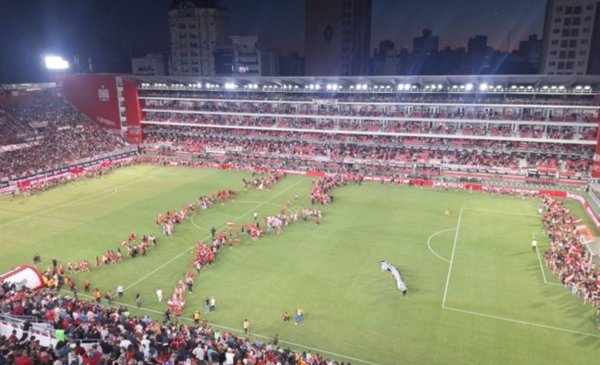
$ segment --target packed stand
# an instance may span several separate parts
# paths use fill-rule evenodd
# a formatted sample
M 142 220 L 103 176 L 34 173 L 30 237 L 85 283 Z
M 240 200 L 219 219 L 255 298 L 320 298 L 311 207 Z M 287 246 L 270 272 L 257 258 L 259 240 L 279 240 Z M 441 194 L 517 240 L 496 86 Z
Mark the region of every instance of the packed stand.
M 45 171 L 65 167 L 70 163 L 104 154 L 115 152 L 120 148 L 124 148 L 124 142 L 114 134 L 89 121 L 85 116 L 58 97 L 49 96 L 30 98 L 10 98 L 1 106 L 5 118 L 10 121 L 10 125 L 18 125 L 26 129 L 27 133 L 21 137 L 21 143 L 16 148 L 0 151 L 0 177 L 19 178 L 35 175 L 40 171 Z
M 545 196 L 543 202 L 544 209 L 542 219 L 545 231 L 551 239 L 551 246 L 544 254 L 544 259 L 551 270 L 557 275 L 565 286 L 571 289 L 572 293 L 580 296 L 584 302 L 592 305 L 597 309 L 597 313 L 600 317 L 600 273 L 591 256 L 592 255 L 582 242 L 582 235 L 579 228 L 580 222 L 561 201 Z
M 279 347 L 277 336 L 272 342 L 266 343 L 219 330 L 202 321 L 195 325 L 188 325 L 177 321 L 171 322 L 170 313 L 166 311 L 163 322 L 145 316 L 141 318 L 132 315 L 126 307 L 103 306 L 99 301 L 86 301 L 48 289 L 43 289 L 36 292 L 3 283 L 0 287 L 0 300 L 3 315 L 28 316 L 32 319 L 45 320 L 54 324 L 57 343 L 55 347 L 43 347 L 36 338 L 26 331 L 20 336 L 14 334 L 0 340 L 0 360 L 7 364 L 132 364 L 218 364 L 236 365 L 240 364 L 267 365 L 277 364 L 288 365 L 308 364 L 313 365 L 338 365 L 343 363 L 327 360 L 318 354 L 297 352 Z M 98 341 L 93 345 L 84 347 L 80 344 L 84 341 Z

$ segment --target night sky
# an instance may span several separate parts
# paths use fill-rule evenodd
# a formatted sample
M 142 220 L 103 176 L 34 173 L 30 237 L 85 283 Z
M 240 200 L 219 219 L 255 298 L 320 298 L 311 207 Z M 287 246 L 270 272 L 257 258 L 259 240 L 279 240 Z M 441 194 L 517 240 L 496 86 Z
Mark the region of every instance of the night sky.
M 92 57 L 96 71 L 111 72 L 128 71 L 130 56 L 140 56 L 150 51 L 169 51 L 167 17 L 170 0 L 0 0 L 0 83 L 45 80 L 46 76 L 40 69 L 40 54 L 47 52 L 69 55 L 78 54 L 83 58 Z M 503 50 L 507 50 L 509 30 L 512 48 L 518 47 L 518 41 L 533 33 L 541 35 L 546 0 L 373 0 L 371 50 L 383 39 L 391 39 L 398 47 L 405 46 L 411 47 L 412 38 L 421 34 L 422 28 L 431 28 L 440 38 L 440 47 L 447 45 L 452 47 L 465 46 L 468 38 L 478 34 L 487 34 L 491 46 Z M 285 53 L 296 51 L 302 54 L 304 46 L 304 0 L 222 0 L 229 9 L 230 33 L 240 35 L 259 35 L 260 48 Z

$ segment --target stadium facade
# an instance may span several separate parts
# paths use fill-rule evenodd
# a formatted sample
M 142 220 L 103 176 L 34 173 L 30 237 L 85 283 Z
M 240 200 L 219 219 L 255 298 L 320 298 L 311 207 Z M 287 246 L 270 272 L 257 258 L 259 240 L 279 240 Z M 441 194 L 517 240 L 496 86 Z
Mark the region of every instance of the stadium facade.
M 235 78 L 135 77 L 128 75 L 67 75 L 61 81 L 66 99 L 103 126 L 121 132 L 130 143 L 140 144 L 143 151 L 159 150 L 192 158 L 234 156 L 267 163 L 269 159 L 286 158 L 306 169 L 361 166 L 391 174 L 417 172 L 437 175 L 452 171 L 480 172 L 572 180 L 600 177 L 600 151 L 598 145 L 598 132 L 600 76 L 460 76 L 376 77 L 289 77 Z M 173 140 L 169 147 L 164 143 Z M 188 141 L 178 145 L 183 138 Z

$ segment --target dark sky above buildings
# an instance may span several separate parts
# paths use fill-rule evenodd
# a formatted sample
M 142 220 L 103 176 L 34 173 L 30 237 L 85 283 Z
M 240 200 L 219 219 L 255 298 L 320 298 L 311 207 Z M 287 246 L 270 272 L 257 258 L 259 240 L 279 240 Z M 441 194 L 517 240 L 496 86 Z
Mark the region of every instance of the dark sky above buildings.
M 122 71 L 121 67 L 127 67 L 129 56 L 139 56 L 151 51 L 169 51 L 167 13 L 171 0 L 0 0 L 0 82 L 16 82 L 34 80 L 44 75 L 33 71 L 39 66 L 41 53 L 52 52 L 70 55 L 77 53 L 92 55 L 99 71 Z M 421 34 L 422 28 L 429 28 L 440 37 L 440 47 L 447 45 L 452 47 L 465 46 L 468 38 L 478 34 L 487 34 L 491 46 L 504 51 L 508 48 L 509 31 L 512 48 L 518 46 L 518 41 L 533 33 L 541 35 L 546 0 L 373 0 L 371 50 L 383 39 L 390 39 L 396 43 L 396 48 L 403 46 L 411 47 L 412 38 Z M 297 51 L 302 54 L 304 46 L 304 0 L 221 0 L 229 9 L 231 34 L 258 35 L 261 48 L 287 53 Z

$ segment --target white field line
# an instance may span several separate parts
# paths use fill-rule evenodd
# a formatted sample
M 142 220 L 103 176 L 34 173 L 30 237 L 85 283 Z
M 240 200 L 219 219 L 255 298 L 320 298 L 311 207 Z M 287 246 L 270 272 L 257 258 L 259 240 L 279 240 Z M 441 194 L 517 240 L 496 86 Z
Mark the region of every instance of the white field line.
M 166 262 L 147 274 L 143 276 L 139 279 L 125 288 L 127 290 L 133 287 L 144 280 L 179 258 L 188 252 L 195 247 L 195 244 L 170 259 Z M 307 180 L 300 180 L 300 181 L 291 186 L 283 191 L 277 194 L 271 198 L 263 202 L 257 206 L 249 210 L 232 221 L 236 222 L 246 216 L 262 206 L 268 204 L 273 200 L 283 194 L 295 187 L 301 183 L 305 182 Z M 220 230 L 228 227 L 226 224 L 219 229 Z M 206 240 L 212 236 L 208 235 L 202 240 Z
M 102 197 L 90 200 L 85 200 L 75 203 L 69 203 L 64 207 L 71 207 L 83 205 L 100 201 L 106 200 L 111 198 L 116 195 L 119 191 L 119 189 L 118 188 L 114 188 L 112 193 L 106 197 Z
M 443 257 L 433 250 L 431 246 L 431 239 L 439 234 L 456 230 L 456 228 L 450 228 L 452 229 L 447 229 L 436 232 L 430 235 L 428 239 L 427 240 L 427 245 L 429 250 L 435 255 L 439 258 L 447 263 L 451 262 L 447 259 Z
M 471 211 L 487 213 L 492 213 L 510 215 L 516 216 L 533 217 L 538 217 L 537 215 L 524 213 L 517 213 L 508 211 L 496 210 L 481 209 L 475 208 L 470 208 L 466 207 L 468 208 L 463 208 L 463 209 Z
M 463 212 L 463 208 L 461 208 L 457 224 L 451 255 L 445 288 L 443 298 L 442 304 L 442 308 L 445 308 L 445 306 L 447 295 L 453 264 L 453 262 L 455 254 L 455 250 L 458 238 L 460 226 L 461 221 Z
M 563 285 L 559 283 L 551 282 L 547 281 L 542 262 L 539 252 L 539 251 L 536 247 L 536 251 L 535 249 L 537 255 L 539 264 L 543 279 L 544 283 L 548 285 L 563 286 Z
M 524 321 L 503 317 L 482 313 L 459 309 L 445 306 L 443 309 L 481 317 L 486 318 L 504 321 L 535 327 L 547 329 L 562 332 L 584 336 L 600 338 L 600 334 L 591 333 L 568 329 L 553 326 L 532 322 Z
M 380 364 L 333 352 L 300 344 L 279 339 L 279 343 L 284 343 L 294 347 L 298 347 L 314 351 L 319 353 L 326 354 L 359 362 L 371 365 L 380 365 Z M 160 311 L 144 307 L 137 308 L 137 306 L 117 301 L 113 301 L 113 303 L 118 305 L 137 309 L 161 315 L 165 314 Z M 242 330 L 208 322 L 210 326 L 224 329 L 231 332 L 243 333 Z M 250 332 L 250 335 L 270 340 L 273 338 L 253 332 Z M 85 294 L 78 293 L 78 297 L 84 297 L 94 299 L 92 296 Z M 178 317 L 188 321 L 193 322 L 193 319 L 188 317 Z M 60 290 L 71 295 L 71 291 L 64 289 Z
M 561 332 L 591 337 L 600 338 L 600 334 L 585 332 L 538 323 L 519 320 L 477 312 L 455 308 L 450 307 L 445 305 L 447 294 L 448 286 L 452 268 L 455 250 L 463 209 L 461 208 L 455 236 L 454 244 L 450 261 L 449 268 L 442 306 L 443 309 L 480 317 L 485 318 L 503 321 L 534 327 L 546 329 Z M 547 282 L 539 254 L 538 249 L 536 251 L 545 284 L 556 285 L 563 286 L 557 283 Z M 500 211 L 482 210 L 485 212 L 508 214 L 512 214 L 512 213 Z M 478 211 L 478 209 L 466 209 Z
M 113 191 L 117 192 L 119 188 L 130 185 L 135 184 L 153 178 L 153 175 L 145 178 L 131 182 L 119 185 L 116 187 L 105 190 L 88 195 L 82 197 L 66 203 L 50 208 L 40 211 L 36 213 L 24 216 L 15 220 L 0 224 L 0 228 L 38 216 L 46 213 L 52 211 L 66 207 L 74 206 L 75 203 L 82 202 L 82 204 L 86 204 L 85 199 L 108 192 Z M 93 200 L 92 202 L 97 200 Z

